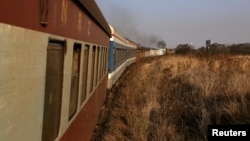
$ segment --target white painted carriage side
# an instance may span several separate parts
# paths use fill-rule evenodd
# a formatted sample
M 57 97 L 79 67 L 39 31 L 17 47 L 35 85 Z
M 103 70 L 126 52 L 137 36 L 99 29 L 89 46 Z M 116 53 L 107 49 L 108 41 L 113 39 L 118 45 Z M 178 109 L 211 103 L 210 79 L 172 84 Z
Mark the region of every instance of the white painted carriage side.
M 63 37 L 35 31 L 0 23 L 0 92 L 0 141 L 40 141 L 42 137 L 43 115 L 45 88 L 46 69 L 47 49 L 49 40 L 54 40 L 66 42 L 65 48 L 63 76 L 61 115 L 59 133 L 56 141 L 60 140 L 63 135 L 72 122 L 77 116 L 80 111 L 83 110 L 85 104 L 100 83 L 100 80 L 95 85 L 92 91 L 88 90 L 91 84 L 87 83 L 87 96 L 85 101 L 81 106 L 80 97 L 81 97 L 83 72 L 82 69 L 86 66 L 82 66 L 84 57 L 81 57 L 79 82 L 78 103 L 78 107 L 77 112 L 71 120 L 68 120 L 69 114 L 70 91 L 71 85 L 72 64 L 73 50 L 74 43 L 80 43 L 82 46 L 82 51 L 81 56 L 84 56 L 84 49 L 85 45 L 89 45 L 89 59 L 88 78 L 87 82 L 90 82 L 90 74 L 95 71 L 94 78 L 97 78 L 97 70 L 91 71 L 90 65 L 92 62 L 92 47 L 97 45 Z M 103 75 L 101 77 L 101 82 L 107 73 L 106 69 Z M 106 61 L 101 61 L 98 63 L 103 63 Z
M 110 41 L 113 41 L 120 44 L 125 45 L 126 45 L 128 40 L 122 36 L 119 32 L 110 25 L 109 24 L 111 31 L 112 38 L 111 36 Z
M 45 80 L 46 56 L 46 52 L 48 37 L 43 34 L 29 30 L 21 28 L 0 23 L 0 85 L 0 141 L 27 141 L 31 140 L 33 141 L 37 141 L 41 140 L 42 123 L 43 113 L 43 106 L 44 92 Z
M 150 52 L 145 56 L 157 56 L 164 55 L 166 51 L 166 49 L 151 49 Z
M 135 62 L 136 61 L 136 57 L 133 57 L 129 59 L 125 62 L 127 62 L 127 66 L 128 66 Z
M 136 57 L 132 57 L 134 58 L 131 58 L 127 60 L 116 69 L 111 73 L 108 74 L 108 82 L 107 87 L 108 89 L 112 88 L 112 87 L 116 82 L 125 70 L 127 67 L 128 66 L 135 62 L 136 61 Z
M 64 46 L 65 50 L 64 54 L 63 79 L 62 90 L 61 113 L 61 117 L 59 131 L 58 138 L 57 136 L 56 140 L 59 140 L 63 134 L 67 129 L 70 124 L 68 120 L 69 115 L 69 111 L 70 93 L 71 83 L 72 65 L 73 51 L 73 47 L 74 41 L 70 39 L 66 39 L 66 45 Z M 56 37 L 54 37 L 55 39 L 60 40 L 60 38 Z
M 123 73 L 127 66 L 126 61 L 122 64 L 116 69 L 111 73 L 108 74 L 108 83 L 107 87 L 108 89 L 112 88 L 112 87 L 116 82 L 121 75 Z
M 127 45 L 128 47 L 136 49 L 137 48 L 137 44 L 134 42 L 130 40 L 127 40 Z

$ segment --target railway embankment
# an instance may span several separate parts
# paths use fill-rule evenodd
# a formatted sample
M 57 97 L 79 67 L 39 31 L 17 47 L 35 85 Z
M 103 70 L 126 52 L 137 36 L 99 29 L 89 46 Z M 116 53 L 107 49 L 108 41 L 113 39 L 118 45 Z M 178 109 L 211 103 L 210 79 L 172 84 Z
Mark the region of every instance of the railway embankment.
M 173 55 L 171 56 L 163 56 L 144 59 L 130 66 L 122 76 L 114 87 L 108 92 L 107 97 L 93 135 L 92 141 L 107 141 L 126 140 L 130 141 L 170 140 L 176 141 L 183 140 L 206 140 L 207 130 L 207 125 L 212 124 L 250 124 L 250 58 L 246 56 L 233 56 L 204 58 L 200 57 L 182 56 Z

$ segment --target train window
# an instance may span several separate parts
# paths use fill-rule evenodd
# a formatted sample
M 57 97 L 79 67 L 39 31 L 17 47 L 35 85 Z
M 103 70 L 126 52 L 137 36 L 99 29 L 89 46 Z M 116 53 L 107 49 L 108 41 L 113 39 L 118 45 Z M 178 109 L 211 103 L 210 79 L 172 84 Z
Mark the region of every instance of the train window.
M 102 74 L 103 62 L 103 57 L 102 59 L 103 51 L 103 47 L 101 47 L 100 50 L 100 67 L 99 76 L 99 80 L 103 79 L 102 78 Z
M 96 71 L 95 84 L 98 84 L 99 79 L 99 75 L 100 61 L 100 56 L 99 58 L 100 54 L 100 47 L 97 47 L 97 51 L 96 60 L 96 70 L 95 68 Z
M 95 63 L 96 59 L 95 61 L 96 56 L 95 58 L 96 52 L 96 46 L 93 46 L 92 51 L 92 56 L 91 61 L 92 59 L 91 63 L 92 61 L 91 67 L 91 71 L 90 86 L 90 91 L 91 93 L 94 87 L 94 84 L 95 80 L 94 82 L 95 70 Z
M 102 63 L 101 67 L 102 65 L 100 73 L 102 79 L 103 75 L 103 71 L 104 65 L 104 48 L 102 46 L 101 57 L 101 65 Z
M 78 93 L 79 84 L 79 80 L 80 64 L 81 49 L 81 45 L 79 44 L 74 44 L 73 53 L 72 63 L 72 67 L 71 84 L 71 91 L 70 95 L 69 112 L 69 120 L 73 117 L 77 110 Z
M 102 47 L 99 47 L 99 53 L 100 51 L 99 56 L 99 63 L 98 67 L 99 65 L 98 74 L 98 81 L 100 81 L 102 76 L 102 69 L 103 65 L 102 60 Z
M 108 68 L 108 65 L 107 58 L 108 60 L 107 56 L 108 58 L 107 48 L 104 48 L 104 52 L 103 50 L 104 54 L 104 67 L 103 74 L 104 76 L 107 72 Z
M 107 59 L 106 60 L 106 72 L 104 73 L 108 73 L 108 59 L 107 61 L 108 57 L 108 48 L 106 48 L 106 53 L 105 54 Z
M 124 62 L 126 59 L 126 49 L 121 48 L 117 48 L 116 50 L 115 57 L 115 66 L 116 68 L 119 67 L 123 62 L 124 64 Z
M 85 45 L 84 50 L 83 70 L 83 75 L 82 82 L 83 80 L 82 85 L 81 100 L 81 104 L 85 101 L 87 92 L 87 81 L 88 77 L 87 79 L 88 75 L 88 66 L 89 58 L 88 60 L 89 56 L 89 45 Z
M 105 71 L 105 62 L 106 62 L 105 58 L 106 60 L 105 55 L 105 48 L 103 48 L 102 55 L 102 61 L 103 65 L 102 70 L 102 78 L 103 78 Z
M 135 49 L 130 49 L 129 52 L 129 58 L 135 57 Z
M 64 56 L 64 44 L 62 43 L 53 42 L 49 42 L 47 50 L 47 54 L 46 75 L 45 86 L 44 107 L 43 118 L 42 137 L 42 141 L 54 141 L 58 135 L 60 124 L 61 107 L 62 91 L 63 72 Z

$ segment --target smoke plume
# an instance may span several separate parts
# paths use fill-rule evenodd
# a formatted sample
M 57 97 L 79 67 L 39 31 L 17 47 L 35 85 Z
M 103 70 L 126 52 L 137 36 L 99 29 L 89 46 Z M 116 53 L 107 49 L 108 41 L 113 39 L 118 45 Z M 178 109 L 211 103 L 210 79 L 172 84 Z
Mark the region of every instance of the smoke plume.
M 108 22 L 120 33 L 127 38 L 137 43 L 141 46 L 152 48 L 161 48 L 166 47 L 166 44 L 164 40 L 158 36 L 156 35 L 151 34 L 147 32 L 147 29 L 143 29 L 138 25 L 136 20 L 131 13 L 127 10 L 123 8 L 117 7 L 112 6 L 111 9 L 112 9 L 108 15 L 107 18 Z

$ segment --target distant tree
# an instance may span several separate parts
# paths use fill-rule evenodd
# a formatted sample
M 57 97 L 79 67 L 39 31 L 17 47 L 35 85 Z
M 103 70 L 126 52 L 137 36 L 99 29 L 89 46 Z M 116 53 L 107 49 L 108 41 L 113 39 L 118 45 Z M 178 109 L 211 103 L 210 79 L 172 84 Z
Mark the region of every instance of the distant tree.
M 166 44 L 165 41 L 162 40 L 157 42 L 157 47 L 160 48 L 166 48 Z
M 197 52 L 198 51 L 194 49 L 193 46 L 192 46 L 188 44 L 179 44 L 175 49 L 175 53 L 178 54 L 196 54 Z
M 231 53 L 236 54 L 250 54 L 250 43 L 243 43 L 239 44 L 234 44 L 230 46 L 229 47 L 229 48 L 231 52 Z
M 215 43 L 210 46 L 210 51 L 212 55 L 221 54 L 226 54 L 230 53 L 230 50 L 226 45 L 222 44 Z
M 198 49 L 198 54 L 201 56 L 205 56 L 207 53 L 207 48 L 203 46 L 202 47 Z

